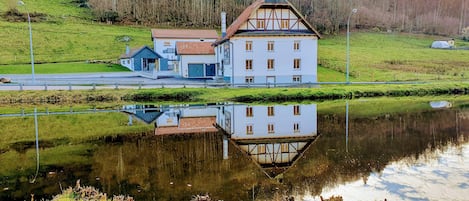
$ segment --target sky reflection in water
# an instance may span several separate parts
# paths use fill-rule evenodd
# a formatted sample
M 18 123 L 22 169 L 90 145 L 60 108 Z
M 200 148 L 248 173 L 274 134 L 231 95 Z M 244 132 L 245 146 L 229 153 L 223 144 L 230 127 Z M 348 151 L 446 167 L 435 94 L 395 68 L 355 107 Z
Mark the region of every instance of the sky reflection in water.
M 469 143 L 456 147 L 452 146 L 447 149 L 425 154 L 416 160 L 408 158 L 390 164 L 381 173 L 372 173 L 368 178 L 330 188 L 324 188 L 322 196 L 326 198 L 339 195 L 345 200 L 408 200 L 412 201 L 429 200 L 468 200 L 469 180 Z M 319 197 L 306 196 L 303 200 L 320 200 Z

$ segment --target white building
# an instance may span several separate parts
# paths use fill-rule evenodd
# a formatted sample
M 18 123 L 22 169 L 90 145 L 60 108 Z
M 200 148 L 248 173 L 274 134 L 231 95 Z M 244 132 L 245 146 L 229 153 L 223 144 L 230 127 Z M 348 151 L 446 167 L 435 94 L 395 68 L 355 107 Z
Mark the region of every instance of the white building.
M 181 71 L 180 57 L 176 53 L 176 44 L 179 42 L 201 42 L 200 46 L 203 46 L 205 42 L 215 42 L 218 37 L 217 31 L 213 30 L 204 30 L 182 29 L 152 29 L 152 38 L 154 46 L 154 51 L 158 54 L 164 58 L 160 60 L 160 66 L 157 75 L 161 77 L 162 76 L 174 76 L 178 77 L 182 76 Z
M 230 135 L 232 139 L 237 140 L 263 139 L 282 138 L 288 137 L 290 138 L 313 137 L 317 135 L 317 110 L 316 105 L 312 104 L 313 105 L 289 105 L 285 106 L 281 105 L 271 106 L 259 106 L 237 105 L 227 106 L 222 109 L 218 115 L 217 123 L 222 128 Z
M 284 0 L 257 0 L 242 12 L 240 16 L 230 25 L 226 31 L 222 30 L 222 38 L 215 42 L 217 57 L 225 81 L 235 84 L 257 84 L 276 83 L 280 84 L 285 83 L 309 83 L 317 82 L 317 48 L 320 35 L 288 1 Z M 222 18 L 222 22 L 227 21 Z M 222 29 L 226 26 L 222 25 Z
M 226 132 L 242 151 L 248 154 L 263 170 L 269 177 L 274 177 L 285 171 L 297 161 L 297 160 L 317 137 L 317 110 L 316 105 L 256 106 L 241 105 L 224 106 L 217 116 L 217 124 Z

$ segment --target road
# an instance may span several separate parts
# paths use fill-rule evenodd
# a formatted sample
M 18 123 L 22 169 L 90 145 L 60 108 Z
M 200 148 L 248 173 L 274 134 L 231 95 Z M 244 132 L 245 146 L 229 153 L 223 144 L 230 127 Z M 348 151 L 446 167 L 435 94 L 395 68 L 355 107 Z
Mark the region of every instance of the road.
M 81 73 L 59 74 L 36 74 L 34 83 L 30 74 L 16 74 L 0 75 L 0 77 L 7 77 L 12 80 L 12 84 L 0 84 L 0 90 L 70 90 L 71 86 L 74 90 L 78 89 L 105 88 L 115 89 L 116 88 L 150 88 L 173 87 L 177 88 L 186 87 L 208 87 L 206 86 L 216 84 L 214 80 L 210 79 L 194 79 L 172 78 L 165 78 L 153 79 L 142 76 L 134 72 L 113 72 L 111 73 Z

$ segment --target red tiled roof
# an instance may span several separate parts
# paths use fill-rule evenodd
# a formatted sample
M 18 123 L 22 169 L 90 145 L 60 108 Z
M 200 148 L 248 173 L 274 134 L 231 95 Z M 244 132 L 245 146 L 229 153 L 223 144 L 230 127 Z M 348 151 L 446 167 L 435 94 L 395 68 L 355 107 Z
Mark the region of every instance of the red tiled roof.
M 185 39 L 217 39 L 218 37 L 218 33 L 214 30 L 205 30 L 185 29 L 152 29 L 152 37 L 155 38 L 164 38 Z
M 304 22 L 305 26 L 309 29 L 319 37 L 320 37 L 320 34 L 313 28 L 311 24 L 309 24 L 296 8 L 290 3 L 288 1 L 270 2 L 265 2 L 265 0 L 258 0 L 254 2 L 243 11 L 238 17 L 227 29 L 226 36 L 223 38 L 216 41 L 216 45 L 234 36 L 242 24 L 243 24 L 249 19 L 250 15 L 258 9 L 263 5 L 265 5 L 280 4 L 289 6 L 293 12 L 297 15 L 297 17 L 301 19 L 302 22 Z
M 176 51 L 178 55 L 214 55 L 215 53 L 213 45 L 212 47 L 212 42 L 177 42 L 176 45 Z
M 159 127 L 155 129 L 155 135 L 161 135 L 182 134 L 205 133 L 208 132 L 216 132 L 219 130 L 213 125 L 217 122 L 215 117 L 193 117 L 191 118 L 182 118 L 181 117 L 179 126 L 163 127 Z

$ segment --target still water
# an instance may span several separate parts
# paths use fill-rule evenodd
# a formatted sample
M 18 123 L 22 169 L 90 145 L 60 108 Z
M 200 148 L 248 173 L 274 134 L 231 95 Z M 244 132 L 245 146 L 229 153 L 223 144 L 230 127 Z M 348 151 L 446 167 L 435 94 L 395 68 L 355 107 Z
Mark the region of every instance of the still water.
M 58 112 L 44 108 L 35 116 L 30 112 L 19 109 L 0 115 L 0 124 L 5 131 L 22 133 L 23 127 L 15 128 L 15 124 L 34 119 L 38 120 L 39 148 L 36 153 L 34 134 L 34 129 L 27 129 L 33 138 L 28 140 L 10 140 L 15 143 L 2 143 L 0 149 L 0 200 L 29 200 L 32 193 L 36 199 L 50 199 L 68 186 L 74 186 L 78 179 L 82 185 L 95 186 L 109 195 L 118 194 L 129 195 L 138 200 L 191 200 L 192 195 L 209 194 L 213 200 L 284 200 L 288 197 L 297 200 L 318 200 L 322 197 L 341 196 L 347 200 L 468 200 L 467 193 L 469 189 L 469 105 L 457 101 L 447 104 L 443 102 L 415 101 L 406 103 L 398 100 L 383 102 L 370 100 L 310 104 L 254 105 L 232 104 L 180 105 L 126 105 L 104 110 L 98 109 L 69 109 Z M 122 129 L 113 131 L 105 137 L 76 140 L 68 139 L 79 133 L 99 132 L 100 126 L 110 129 L 113 125 Z M 63 136 L 49 141 L 55 130 L 59 130 Z M 88 125 L 77 129 L 72 126 L 76 124 Z M 39 169 L 37 169 L 37 153 L 39 157 Z M 85 120 L 79 120 L 81 115 L 85 115 Z

